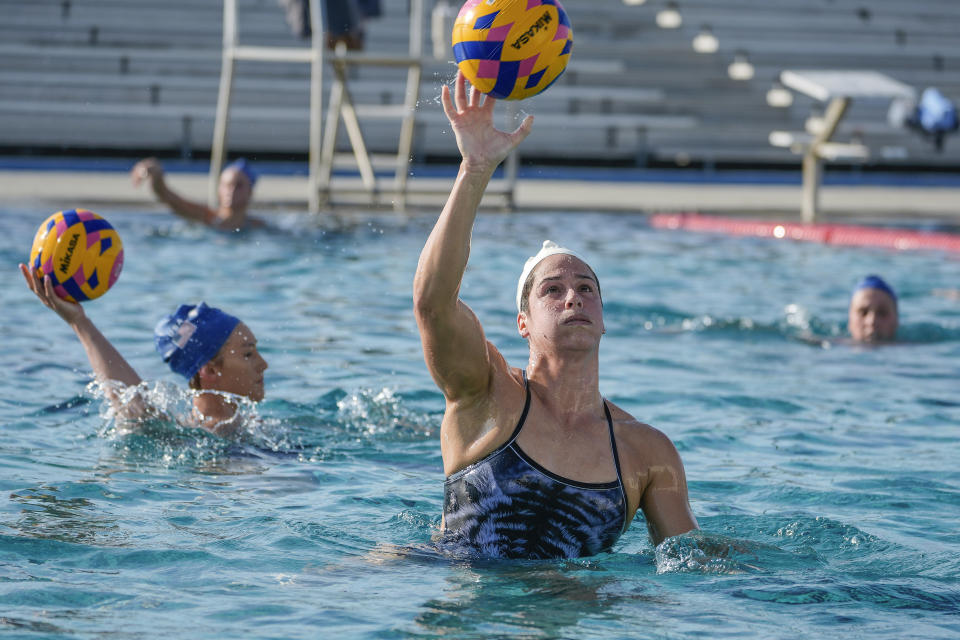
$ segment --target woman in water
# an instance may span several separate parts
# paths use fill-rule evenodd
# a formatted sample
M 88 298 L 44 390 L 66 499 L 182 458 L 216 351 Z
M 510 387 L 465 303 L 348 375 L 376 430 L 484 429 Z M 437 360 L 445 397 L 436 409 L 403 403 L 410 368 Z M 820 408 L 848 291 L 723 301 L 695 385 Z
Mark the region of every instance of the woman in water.
M 229 231 L 243 230 L 249 227 L 263 227 L 263 221 L 247 215 L 257 177 L 245 159 L 241 158 L 226 166 L 220 175 L 218 187 L 218 205 L 215 210 L 206 205 L 183 197 L 167 185 L 162 165 L 156 158 L 147 158 L 137 163 L 131 170 L 131 178 L 135 187 L 139 187 L 143 182 L 148 182 L 155 196 L 176 214 L 188 220 L 201 223 L 220 230 Z
M 257 349 L 257 342 L 252 330 L 236 318 L 202 302 L 197 305 L 181 305 L 174 313 L 163 318 L 156 327 L 154 335 L 157 350 L 173 371 L 185 377 L 196 394 L 193 400 L 193 412 L 186 421 L 192 426 L 199 426 L 219 435 L 229 435 L 239 427 L 236 396 L 259 402 L 264 396 L 264 372 L 268 365 Z M 142 379 L 132 367 L 86 315 L 80 304 L 67 301 L 56 295 L 50 276 L 41 278 L 24 264 L 19 264 L 20 269 L 31 291 L 71 327 L 84 348 L 96 378 L 104 387 L 119 416 L 127 420 L 135 420 L 149 416 L 152 412 L 138 396 L 122 402 L 114 385 L 118 383 L 124 388 L 140 386 Z
M 477 317 L 458 296 L 469 253 L 471 231 L 483 193 L 496 166 L 530 133 L 533 118 L 529 115 L 514 133 L 499 132 L 493 125 L 494 98 L 483 98 L 475 88 L 467 99 L 464 76 L 458 74 L 453 102 L 448 87 L 442 89 L 442 104 L 454 131 L 462 159 L 458 176 L 445 206 L 422 251 L 414 283 L 414 307 L 428 369 L 447 399 L 441 429 L 441 449 L 446 477 L 443 513 L 447 540 L 485 557 L 546 558 L 589 556 L 608 549 L 628 527 L 636 512 L 642 509 L 654 544 L 698 527 L 689 505 L 683 464 L 670 438 L 603 398 L 599 390 L 599 348 L 604 326 L 599 282 L 592 268 L 573 252 L 549 242 L 525 265 L 517 285 L 517 329 L 530 347 L 529 361 L 524 368 L 510 367 L 498 349 L 487 340 Z

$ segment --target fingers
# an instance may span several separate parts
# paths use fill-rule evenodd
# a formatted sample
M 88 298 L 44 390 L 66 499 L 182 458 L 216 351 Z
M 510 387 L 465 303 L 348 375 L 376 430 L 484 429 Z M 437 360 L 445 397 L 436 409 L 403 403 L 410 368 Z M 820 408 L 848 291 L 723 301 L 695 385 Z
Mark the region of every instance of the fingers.
M 45 288 L 46 281 L 53 280 L 47 276 L 42 276 L 25 265 L 21 265 L 21 270 L 31 291 L 36 295 L 46 304 L 46 299 L 49 295 Z M 49 289 L 52 291 L 52 282 Z
M 36 282 L 36 277 L 28 267 L 24 264 L 20 262 L 19 268 L 24 278 L 29 289 L 36 294 L 38 286 Z
M 54 290 L 53 279 L 49 276 L 43 276 L 43 284 L 44 298 L 46 303 L 53 308 L 53 302 L 59 299 L 59 297 Z
M 53 289 L 52 278 L 45 276 L 42 278 L 32 269 L 21 263 L 19 267 L 28 287 L 41 301 L 45 305 L 52 308 L 50 298 L 56 296 Z
M 131 170 L 131 178 L 134 186 L 139 187 L 144 181 L 150 177 L 150 165 L 146 159 L 137 163 Z
M 452 103 L 449 86 L 444 84 L 441 89 L 441 103 L 445 114 L 449 121 L 453 121 L 456 115 L 456 111 Z
M 463 110 L 467 104 L 465 84 L 466 84 L 466 79 L 462 72 L 458 71 L 458 72 L 455 84 L 455 104 L 457 111 Z
M 480 108 L 492 114 L 493 111 L 497 102 L 497 99 L 488 94 L 480 94 L 482 98 L 482 103 L 480 106 Z
M 162 179 L 163 173 L 162 167 L 156 158 L 151 157 L 142 160 L 135 164 L 131 170 L 131 178 L 135 187 L 139 187 L 143 182 L 149 180 L 155 184 Z
M 482 96 L 480 92 L 475 86 L 471 85 L 470 96 L 470 107 L 479 107 L 481 102 Z
M 527 115 L 516 130 L 511 134 L 511 138 L 514 145 L 518 145 L 529 135 L 532 130 L 534 119 L 534 115 Z
M 450 118 L 452 114 L 461 113 L 469 108 L 478 108 L 492 111 L 496 102 L 490 95 L 482 93 L 477 87 L 471 84 L 468 95 L 467 86 L 467 81 L 462 72 L 458 71 L 454 87 L 454 101 L 448 110 L 447 106 L 449 99 L 449 88 L 445 84 L 441 89 L 441 99 L 446 115 Z
M 19 268 L 26 281 L 28 288 L 35 294 L 42 304 L 52 310 L 69 323 L 83 316 L 83 311 L 79 304 L 62 299 L 55 291 L 52 277 L 45 275 L 41 277 L 32 269 L 21 263 Z

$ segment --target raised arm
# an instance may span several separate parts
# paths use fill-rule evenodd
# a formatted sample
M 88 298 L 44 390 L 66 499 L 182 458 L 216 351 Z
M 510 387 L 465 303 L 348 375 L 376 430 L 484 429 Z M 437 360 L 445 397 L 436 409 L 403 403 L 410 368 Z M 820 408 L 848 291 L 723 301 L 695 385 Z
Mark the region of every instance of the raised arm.
M 137 163 L 131 170 L 131 178 L 135 187 L 139 187 L 144 181 L 148 181 L 156 197 L 170 208 L 176 215 L 195 221 L 209 224 L 215 216 L 215 212 L 205 205 L 191 201 L 182 197 L 167 186 L 161 164 L 154 158 L 147 158 Z
M 115 381 L 127 386 L 135 386 L 141 382 L 141 378 L 85 314 L 81 304 L 65 301 L 55 294 L 51 278 L 47 276 L 41 280 L 36 274 L 24 264 L 20 264 L 19 268 L 25 279 L 28 287 L 40 300 L 43 304 L 60 316 L 74 331 L 85 350 L 89 361 L 98 380 L 102 382 Z M 137 402 L 137 407 L 124 407 L 126 417 L 135 417 L 142 409 Z M 116 408 L 118 400 L 114 391 L 107 384 L 106 391 Z
M 472 86 L 468 100 L 465 77 L 458 72 L 453 101 L 448 86 L 442 86 L 441 99 L 444 111 L 451 124 L 462 158 L 457 177 L 447 202 L 421 253 L 414 281 L 414 307 L 428 369 L 448 401 L 482 393 L 489 383 L 489 356 L 482 328 L 474 313 L 457 297 L 469 255 L 472 228 L 483 194 L 496 167 L 530 132 L 534 117 L 528 116 L 514 132 L 508 133 L 496 129 L 493 124 L 494 99 L 483 95 Z

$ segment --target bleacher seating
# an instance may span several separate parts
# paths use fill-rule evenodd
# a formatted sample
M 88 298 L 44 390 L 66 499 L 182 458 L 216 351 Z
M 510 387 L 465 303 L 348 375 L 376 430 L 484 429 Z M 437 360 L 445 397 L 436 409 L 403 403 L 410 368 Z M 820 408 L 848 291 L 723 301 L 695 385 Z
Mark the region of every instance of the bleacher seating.
M 523 147 L 527 158 L 668 164 L 798 163 L 791 151 L 768 144 L 770 131 L 803 131 L 806 120 L 823 106 L 799 94 L 788 108 L 768 107 L 765 95 L 783 68 L 875 69 L 916 87 L 937 86 L 952 100 L 960 102 L 960 38 L 960 4 L 952 0 L 876 1 L 836 0 L 684 0 L 678 4 L 684 21 L 679 29 L 660 29 L 654 18 L 665 2 L 654 0 L 630 7 L 621 0 L 564 0 L 574 25 L 575 50 L 570 67 L 555 88 L 520 105 L 524 112 L 537 114 L 539 123 Z M 220 67 L 222 8 L 218 1 L 172 0 L 163 3 L 133 0 L 0 0 L 0 148 L 9 152 L 99 150 L 105 153 L 207 154 L 210 149 Z M 306 155 L 310 68 L 299 64 L 239 62 L 236 75 L 229 139 L 230 152 Z M 922 138 L 885 124 L 885 113 L 875 105 L 854 103 L 840 132 L 875 149 L 869 163 L 960 167 L 960 141 L 949 140 L 941 154 Z M 377 105 L 397 105 L 403 102 L 405 75 L 391 68 L 355 68 L 349 89 L 360 108 L 362 130 L 372 152 L 394 152 L 398 134 L 397 119 L 376 118 Z M 453 77 L 455 69 L 450 60 L 427 60 L 424 71 L 414 148 L 419 161 L 456 153 L 438 102 L 439 86 Z M 240 33 L 243 44 L 301 45 L 288 29 L 276 0 L 240 0 Z M 403 55 L 407 47 L 407 2 L 383 0 L 384 16 L 367 22 L 367 51 Z M 747 53 L 756 73 L 749 81 L 730 79 L 726 68 L 738 51 Z M 716 54 L 694 52 L 690 41 L 707 24 L 720 43 Z M 325 73 L 327 89 L 333 73 Z

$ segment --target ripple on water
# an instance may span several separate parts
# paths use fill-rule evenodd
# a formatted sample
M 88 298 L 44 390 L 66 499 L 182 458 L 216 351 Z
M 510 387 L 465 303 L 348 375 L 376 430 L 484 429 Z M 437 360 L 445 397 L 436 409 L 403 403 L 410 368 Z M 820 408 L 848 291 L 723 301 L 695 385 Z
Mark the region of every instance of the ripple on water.
M 607 331 L 601 351 L 602 391 L 610 400 L 671 436 L 682 454 L 701 531 L 651 545 L 641 516 L 610 553 L 576 561 L 497 562 L 445 555 L 434 543 L 443 501 L 439 433 L 444 401 L 426 371 L 409 300 L 417 256 L 436 217 L 376 219 L 326 229 L 300 216 L 283 214 L 269 232 L 225 235 L 173 221 L 168 215 L 111 214 L 130 256 L 117 290 L 84 308 L 149 383 L 141 390 L 168 413 L 131 431 L 117 426 L 89 381 L 88 365 L 69 328 L 59 325 L 22 286 L 5 301 L 0 366 L 16 374 L 0 404 L 0 488 L 0 563 L 0 629 L 24 635 L 103 636 L 122 628 L 140 638 L 180 635 L 188 618 L 191 637 L 262 636 L 613 638 L 782 637 L 955 638 L 960 557 L 955 528 L 960 482 L 956 471 L 960 334 L 957 302 L 929 294 L 960 282 L 960 263 L 932 254 L 880 252 L 652 230 L 641 216 L 538 214 L 480 216 L 472 238 L 471 263 L 460 291 L 512 365 L 525 363 L 527 347 L 517 335 L 512 289 L 520 266 L 545 236 L 589 254 L 603 284 Z M 157 314 L 199 298 L 239 315 L 256 333 L 268 361 L 266 402 L 242 408 L 242 428 L 235 438 L 222 438 L 177 424 L 193 398 L 156 357 L 149 339 Z M 848 289 L 861 274 L 881 270 L 903 294 L 901 344 L 874 349 L 844 341 Z M 20 260 L 38 224 L 33 211 L 7 214 L 0 252 Z

